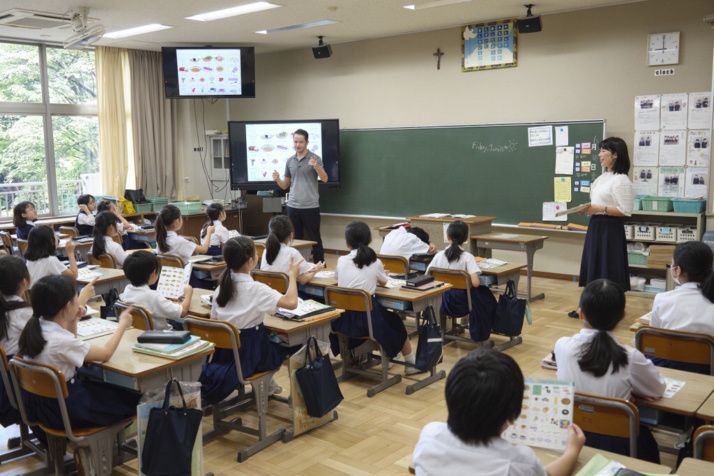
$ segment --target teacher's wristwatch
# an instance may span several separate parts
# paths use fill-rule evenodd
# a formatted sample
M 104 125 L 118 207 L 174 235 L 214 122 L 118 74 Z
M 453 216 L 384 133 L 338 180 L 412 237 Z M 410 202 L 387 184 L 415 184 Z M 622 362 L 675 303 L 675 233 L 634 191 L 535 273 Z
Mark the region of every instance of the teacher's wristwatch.
M 604 211 L 605 214 L 608 215 L 608 206 L 605 206 Z

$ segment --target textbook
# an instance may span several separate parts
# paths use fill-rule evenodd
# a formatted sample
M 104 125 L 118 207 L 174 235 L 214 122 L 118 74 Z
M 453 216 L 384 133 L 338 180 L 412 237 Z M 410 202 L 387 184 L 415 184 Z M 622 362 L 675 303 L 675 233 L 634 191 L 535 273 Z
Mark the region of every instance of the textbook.
M 480 269 L 491 269 L 499 267 L 507 264 L 507 262 L 493 258 L 478 260 L 477 263 Z
M 549 352 L 541 361 L 541 367 L 545 369 L 556 370 L 557 370 L 557 364 L 554 352 Z
M 188 258 L 190 263 L 194 263 L 208 261 L 213 259 L 213 256 L 205 255 L 194 255 Z
M 184 297 L 184 287 L 188 286 L 191 275 L 193 263 L 188 263 L 185 268 L 181 268 L 166 266 L 162 266 L 156 291 L 159 295 L 172 300 L 178 300 Z
M 140 347 L 136 345 L 131 349 L 135 352 L 146 354 L 169 359 L 173 360 L 177 360 L 212 349 L 215 345 L 211 342 L 205 341 L 199 339 L 199 340 L 192 342 L 191 345 L 185 347 L 177 351 L 169 353 Z
M 436 280 L 431 281 L 419 286 L 413 287 L 415 286 L 402 286 L 402 289 L 413 291 L 427 291 L 439 287 L 444 286 L 444 282 Z
M 583 210 L 591 205 L 591 203 L 589 202 L 564 210 L 555 213 L 555 216 L 558 217 L 574 213 L 576 213 Z
M 437 218 L 435 219 L 442 218 L 451 217 L 451 214 L 447 213 L 433 213 L 429 214 L 426 214 L 420 215 L 420 218 Z
M 191 345 L 200 340 L 200 336 L 191 335 L 187 341 L 182 343 L 142 343 L 137 341 L 134 347 L 162 353 L 169 354 L 175 353 Z
M 92 317 L 89 319 L 77 322 L 77 335 L 81 340 L 85 340 L 106 335 L 113 334 L 118 327 L 117 323 L 96 317 Z
M 85 267 L 85 268 L 78 269 L 78 274 L 77 281 L 89 282 L 95 278 L 101 278 L 103 275 L 100 273 Z
M 293 310 L 289 310 L 279 307 L 276 316 L 286 319 L 299 321 L 309 317 L 325 313 L 334 310 L 334 308 L 311 299 L 309 300 L 304 300 L 299 298 L 298 307 Z

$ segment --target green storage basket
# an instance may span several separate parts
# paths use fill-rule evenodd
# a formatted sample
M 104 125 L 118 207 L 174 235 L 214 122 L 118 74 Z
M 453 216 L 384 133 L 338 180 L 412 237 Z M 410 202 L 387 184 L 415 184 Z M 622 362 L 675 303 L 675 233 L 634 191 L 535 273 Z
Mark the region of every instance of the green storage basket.
M 152 212 L 152 203 L 133 203 L 134 208 L 136 211 L 136 213 L 147 213 Z
M 637 195 L 635 199 L 633 210 L 633 211 L 637 211 L 642 210 L 642 204 L 641 199 L 647 197 L 647 195 Z
M 677 198 L 673 200 L 674 211 L 677 213 L 703 213 L 706 209 L 706 200 L 681 199 Z
M 671 197 L 655 196 L 648 196 L 641 199 L 641 203 L 644 211 L 664 212 L 668 212 L 673 211 L 673 200 Z
M 639 252 L 634 252 L 630 251 L 628 254 L 628 263 L 632 265 L 636 265 L 645 266 L 647 265 L 647 256 Z
M 169 202 L 169 198 L 167 197 L 147 197 L 148 201 L 154 204 L 157 204 L 162 207 L 163 206 L 168 204 Z
M 173 202 L 170 204 L 177 207 L 181 211 L 182 215 L 189 215 L 194 214 L 201 213 L 201 206 L 202 206 L 201 202 L 189 202 L 183 201 L 185 202 Z
M 115 205 L 119 204 L 117 202 L 117 198 L 112 196 L 108 196 L 98 195 L 94 197 L 97 204 L 102 201 L 110 201 Z

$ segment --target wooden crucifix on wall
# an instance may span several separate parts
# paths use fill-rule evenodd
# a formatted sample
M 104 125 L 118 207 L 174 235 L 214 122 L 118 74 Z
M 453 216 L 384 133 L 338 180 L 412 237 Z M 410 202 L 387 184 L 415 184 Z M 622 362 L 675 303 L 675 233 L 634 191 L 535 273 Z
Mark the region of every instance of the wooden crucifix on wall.
M 446 53 L 444 53 L 439 49 L 441 48 L 437 48 L 436 52 L 432 55 L 437 57 L 437 70 L 440 70 L 440 63 L 441 57 Z

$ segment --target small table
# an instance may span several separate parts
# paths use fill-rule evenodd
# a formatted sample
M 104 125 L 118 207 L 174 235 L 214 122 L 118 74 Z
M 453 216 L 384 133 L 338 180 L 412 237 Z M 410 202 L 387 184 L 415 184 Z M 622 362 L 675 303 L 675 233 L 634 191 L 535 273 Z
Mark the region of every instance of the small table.
M 599 454 L 610 460 L 614 460 L 624 465 L 629 469 L 640 472 L 658 474 L 669 474 L 672 468 L 662 465 L 649 462 L 634 458 L 597 449 L 585 446 L 582 449 L 578 457 L 577 462 L 572 474 L 575 474 L 583 468 L 595 455 Z M 555 450 L 540 448 L 533 448 L 536 455 L 544 466 L 552 462 L 563 454 Z M 691 473 L 679 473 L 683 475 Z
M 714 394 L 711 394 L 705 401 L 697 411 L 696 414 L 697 417 L 711 423 L 714 419 Z
M 314 241 L 300 240 L 295 239 L 289 246 L 290 246 L 298 250 L 306 261 L 309 259 L 312 250 L 312 246 L 317 245 L 317 242 Z M 265 246 L 267 239 L 263 239 L 255 240 L 255 243 Z
M 714 462 L 712 462 L 690 458 L 684 458 L 676 472 L 678 474 L 684 476 L 711 476 L 714 472 Z
M 714 376 L 705 375 L 662 367 L 657 367 L 662 376 L 673 379 L 686 381 L 686 384 L 671 398 L 663 398 L 657 401 L 646 401 L 642 399 L 636 398 L 635 403 L 640 407 L 647 407 L 667 412 L 691 417 L 695 416 L 697 412 L 714 391 Z
M 197 277 L 204 279 L 209 279 L 213 281 L 218 281 L 221 275 L 227 266 L 225 261 L 200 261 L 194 263 L 192 268 L 196 273 Z
M 544 292 L 533 297 L 531 290 L 531 284 L 533 269 L 534 254 L 538 250 L 543 248 L 544 242 L 549 237 L 545 236 L 538 236 L 514 234 L 502 233 L 489 233 L 479 235 L 471 236 L 471 240 L 475 242 L 475 246 L 477 249 L 478 256 L 486 257 L 488 250 L 494 249 L 525 252 L 527 257 L 527 299 L 531 301 L 545 298 Z

